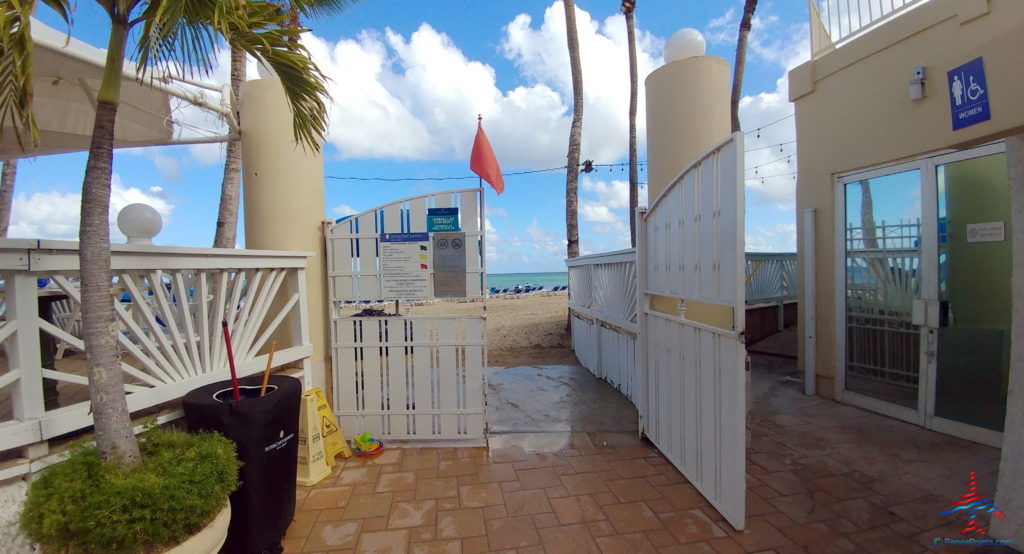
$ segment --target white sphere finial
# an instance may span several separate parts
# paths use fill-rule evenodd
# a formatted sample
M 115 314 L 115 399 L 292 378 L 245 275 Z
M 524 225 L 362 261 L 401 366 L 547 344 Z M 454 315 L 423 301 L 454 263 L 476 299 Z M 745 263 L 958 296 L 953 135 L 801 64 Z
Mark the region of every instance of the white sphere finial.
M 703 56 L 706 50 L 706 45 L 704 37 L 698 30 L 691 28 L 685 28 L 677 31 L 666 41 L 664 52 L 665 64 L 690 57 Z
M 158 211 L 149 205 L 141 203 L 134 203 L 124 207 L 118 214 L 117 219 L 118 227 L 127 238 L 127 244 L 152 244 L 152 238 L 156 236 L 162 228 L 162 219 Z

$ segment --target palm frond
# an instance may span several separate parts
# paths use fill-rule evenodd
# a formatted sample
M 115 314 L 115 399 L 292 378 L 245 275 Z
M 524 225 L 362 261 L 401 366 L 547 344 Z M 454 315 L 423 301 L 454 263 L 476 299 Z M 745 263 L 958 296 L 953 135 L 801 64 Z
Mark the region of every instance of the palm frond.
M 294 39 L 307 30 L 285 28 L 287 16 L 278 4 L 271 2 L 251 0 L 151 0 L 137 20 L 143 25 L 135 57 L 143 74 L 151 67 L 177 74 L 210 74 L 220 37 L 258 59 L 263 60 L 276 71 L 281 80 L 294 117 L 294 132 L 296 139 L 317 151 L 327 127 L 326 77 L 310 58 L 308 50 Z
M 339 14 L 358 3 L 358 0 L 289 0 L 288 4 L 300 14 L 304 17 L 315 18 L 326 17 Z
M 33 0 L 7 0 L 0 5 L 0 137 L 4 127 L 10 126 L 21 149 L 26 151 L 26 139 L 33 146 L 38 145 L 39 135 L 32 108 L 33 91 L 32 68 L 33 42 L 31 36 L 31 16 L 34 6 Z M 70 7 L 66 1 L 58 0 L 42 0 L 49 6 L 55 10 L 70 27 Z

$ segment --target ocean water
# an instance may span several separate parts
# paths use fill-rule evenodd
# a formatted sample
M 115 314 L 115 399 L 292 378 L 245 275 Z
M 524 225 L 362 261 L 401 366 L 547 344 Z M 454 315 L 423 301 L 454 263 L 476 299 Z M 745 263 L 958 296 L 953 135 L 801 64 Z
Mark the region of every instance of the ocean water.
M 487 287 L 502 289 L 507 288 L 511 289 L 517 285 L 524 285 L 529 284 L 535 286 L 544 286 L 544 290 L 550 290 L 554 287 L 568 284 L 568 272 L 547 272 L 543 273 L 487 273 Z

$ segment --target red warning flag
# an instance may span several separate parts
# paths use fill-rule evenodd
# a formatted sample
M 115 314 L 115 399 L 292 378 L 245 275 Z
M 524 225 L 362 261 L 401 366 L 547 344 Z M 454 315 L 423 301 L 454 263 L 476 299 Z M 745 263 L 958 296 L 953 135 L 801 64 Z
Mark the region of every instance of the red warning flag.
M 482 127 L 482 123 L 478 115 L 478 129 L 471 154 L 470 169 L 485 181 L 489 183 L 500 196 L 504 189 L 504 183 L 500 168 L 497 160 Z

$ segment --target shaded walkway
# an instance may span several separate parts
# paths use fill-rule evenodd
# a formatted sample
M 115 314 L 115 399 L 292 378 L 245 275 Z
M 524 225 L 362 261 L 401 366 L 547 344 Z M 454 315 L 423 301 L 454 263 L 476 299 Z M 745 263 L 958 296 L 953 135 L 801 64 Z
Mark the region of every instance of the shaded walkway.
M 959 522 L 937 513 L 962 493 L 967 470 L 980 473 L 982 490 L 991 495 L 999 452 L 798 392 L 798 384 L 777 379 L 794 371 L 792 360 L 755 356 L 751 444 L 748 453 L 748 529 L 737 534 L 652 445 L 635 436 L 636 412 L 623 397 L 579 367 L 563 366 L 491 369 L 489 395 L 493 431 L 489 448 L 394 448 L 373 459 L 341 460 L 332 475 L 313 488 L 299 487 L 296 518 L 285 542 L 287 552 L 542 552 L 553 553 L 734 552 L 932 552 L 935 537 L 958 538 Z M 970 552 L 968 547 L 943 547 L 952 552 Z

